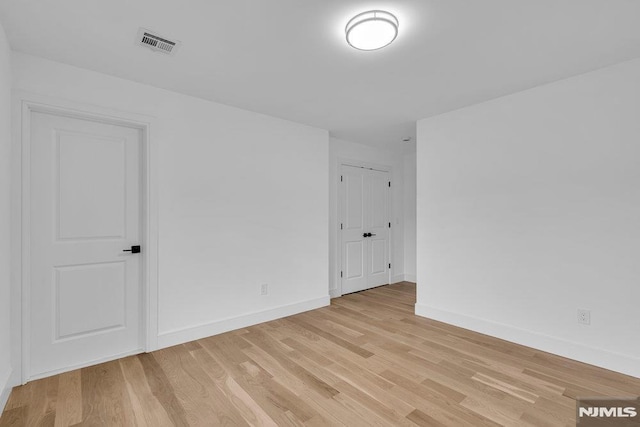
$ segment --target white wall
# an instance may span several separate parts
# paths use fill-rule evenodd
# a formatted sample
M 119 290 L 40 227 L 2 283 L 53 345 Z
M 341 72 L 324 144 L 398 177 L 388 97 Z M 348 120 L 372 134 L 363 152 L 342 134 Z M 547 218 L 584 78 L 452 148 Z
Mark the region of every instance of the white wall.
M 10 67 L 11 51 L 3 29 L 0 24 L 0 414 L 5 405 L 9 390 L 9 379 L 11 375 L 11 365 L 10 338 L 11 334 L 10 321 L 10 207 L 11 189 L 10 185 L 11 133 L 11 115 L 10 111 L 11 89 L 11 71 Z
M 354 164 L 387 167 L 391 170 L 392 192 L 391 208 L 392 212 L 392 237 L 391 260 L 392 265 L 391 274 L 392 283 L 405 280 L 404 273 L 404 187 L 403 183 L 404 177 L 403 170 L 404 166 L 402 146 L 395 151 L 380 149 L 356 143 L 335 138 L 330 138 L 329 151 L 329 186 L 330 192 L 329 207 L 330 215 L 329 232 L 330 262 L 329 266 L 330 288 L 331 297 L 340 296 L 339 286 L 340 282 L 339 237 L 338 189 L 340 176 L 339 169 L 342 161 L 347 161 Z
M 328 304 L 328 132 L 283 120 L 222 105 L 22 54 L 13 54 L 15 89 L 110 109 L 152 116 L 151 143 L 156 151 L 159 243 L 159 269 L 158 346 L 165 346 Z M 263 282 L 270 285 L 270 295 L 260 296 L 260 286 Z
M 415 282 L 416 280 L 416 152 L 405 154 L 403 159 L 404 175 L 404 270 L 405 280 Z
M 418 298 L 416 313 L 597 365 L 640 377 L 640 318 L 637 314 L 640 295 L 640 60 L 636 60 L 421 121 L 418 125 L 418 200 Z M 577 323 L 577 308 L 591 309 L 591 326 Z

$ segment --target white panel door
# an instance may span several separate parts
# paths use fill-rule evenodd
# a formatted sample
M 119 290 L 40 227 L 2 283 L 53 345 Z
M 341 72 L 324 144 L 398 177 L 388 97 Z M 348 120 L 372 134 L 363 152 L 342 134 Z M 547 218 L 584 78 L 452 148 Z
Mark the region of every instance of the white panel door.
M 31 117 L 30 236 L 31 285 L 30 290 L 30 346 L 29 377 L 35 378 L 141 351 L 141 255 L 123 251 L 140 244 L 141 232 L 140 166 L 141 158 L 141 132 L 137 129 L 44 113 L 33 112 Z
M 342 294 L 360 291 L 389 283 L 389 200 L 388 173 L 381 171 L 349 166 L 343 166 L 342 171 L 341 214 Z
M 368 180 L 364 169 L 351 167 L 343 167 L 342 176 L 342 210 L 341 214 L 342 260 L 342 294 L 367 289 L 367 242 L 364 236 L 366 220 L 365 216 Z
M 388 205 L 389 187 L 388 173 L 369 169 L 368 174 L 369 188 L 369 197 L 367 201 L 368 205 L 366 211 L 366 225 L 367 233 L 371 235 L 366 238 L 368 247 L 367 280 L 367 287 L 371 288 L 389 283 L 389 262 L 390 258 L 389 251 L 389 209 Z

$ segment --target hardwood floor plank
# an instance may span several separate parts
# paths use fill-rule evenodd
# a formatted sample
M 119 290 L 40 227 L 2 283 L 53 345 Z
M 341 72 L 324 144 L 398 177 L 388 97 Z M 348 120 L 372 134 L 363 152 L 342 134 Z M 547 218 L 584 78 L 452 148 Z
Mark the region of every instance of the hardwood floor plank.
M 27 426 L 27 406 L 14 406 L 13 408 L 5 410 L 0 418 L 0 427 L 8 427 Z
M 415 284 L 399 283 L 349 295 L 333 300 L 330 306 L 153 352 L 130 357 L 28 383 L 13 390 L 0 420 L 0 427 L 15 426 L 207 426 L 228 425 L 277 426 L 526 426 L 575 426 L 575 399 L 582 396 L 639 396 L 640 380 L 414 315 Z
M 206 373 L 215 383 L 224 394 L 229 401 L 249 424 L 253 426 L 273 426 L 277 425 L 274 421 L 242 387 L 230 376 L 225 371 L 203 347 L 191 353 L 194 357 L 203 368 Z
M 272 357 L 278 363 L 300 381 L 307 387 L 312 388 L 319 394 L 324 396 L 330 398 L 338 394 L 338 391 L 299 365 L 293 360 L 278 346 L 282 344 L 278 341 L 270 338 L 258 328 L 254 328 L 251 333 L 245 335 L 245 338 L 268 355 Z
M 395 408 L 387 406 L 382 402 L 368 393 L 370 390 L 365 391 L 348 383 L 345 382 L 338 385 L 338 389 L 342 392 L 333 398 L 336 400 L 341 401 L 353 408 L 358 407 L 366 410 L 368 414 L 374 415 L 389 425 L 394 425 L 413 426 L 414 424 L 405 418 L 404 414 L 399 413 Z
M 58 399 L 55 412 L 55 427 L 61 427 L 80 423 L 82 420 L 81 375 L 79 370 L 69 372 L 59 375 L 59 388 Z
M 187 419 L 186 412 L 176 395 L 174 389 L 167 376 L 152 354 L 143 354 L 136 356 L 142 366 L 150 391 L 164 409 L 173 424 L 179 427 L 189 426 Z
M 449 425 L 495 426 L 497 424 L 482 416 L 459 405 L 452 405 L 453 401 L 461 402 L 467 397 L 464 395 L 456 396 L 456 399 L 450 399 L 448 394 L 444 394 L 439 391 L 434 390 L 422 384 L 416 384 L 411 379 L 398 376 L 388 370 L 386 377 L 393 381 L 396 385 L 392 391 L 400 398 L 411 404 L 418 410 L 428 414 L 439 423 Z M 407 415 L 408 419 L 413 419 Z
M 167 412 L 158 399 L 155 397 L 147 380 L 144 369 L 138 357 L 131 356 L 120 360 L 120 365 L 126 384 L 128 395 L 131 401 L 135 419 L 138 426 L 147 426 L 151 427 L 160 426 L 169 426 L 173 425 L 172 421 Z
M 574 425 L 575 423 L 575 402 L 571 407 L 567 407 L 563 402 L 557 399 L 548 399 L 544 397 L 540 397 L 533 406 L 526 409 L 521 419 L 528 420 L 535 425 L 560 425 L 564 423 Z M 560 415 L 571 409 L 574 410 L 573 416 L 566 418 Z
M 411 421 L 420 426 L 432 426 L 436 427 L 445 426 L 446 424 L 439 422 L 433 418 L 421 411 L 416 409 L 409 414 L 408 414 L 406 418 Z
M 327 425 L 338 426 L 343 425 L 348 427 L 360 425 L 364 422 L 363 418 L 353 411 L 341 404 L 338 400 L 333 398 L 329 399 L 318 395 L 309 390 L 302 395 L 301 397 L 311 405 L 317 412 L 325 415 L 325 419 L 330 423 Z
M 326 339 L 356 354 L 361 357 L 367 358 L 374 354 L 345 340 L 329 333 L 323 330 L 300 318 L 295 321 L 299 325 L 321 337 Z
M 216 340 L 209 338 L 200 341 L 211 355 L 243 389 L 248 392 L 270 417 L 279 425 L 291 425 L 292 420 L 284 413 L 288 410 L 296 414 L 303 422 L 317 414 L 312 408 L 284 386 L 275 380 L 264 370 L 260 370 L 257 375 L 251 375 L 241 367 L 241 363 L 249 362 L 254 363 L 244 353 L 230 345 L 230 341 L 224 339 Z
M 280 340 L 282 343 L 299 352 L 304 356 L 312 360 L 316 363 L 321 366 L 329 366 L 332 362 L 331 360 L 321 354 L 314 351 L 310 348 L 301 342 L 290 337 L 288 337 Z
M 248 425 L 246 422 L 229 402 L 221 391 L 192 356 L 185 346 L 180 345 L 164 349 L 154 353 L 154 357 L 162 369 L 167 373 L 167 377 L 172 384 L 174 392 L 184 408 L 188 422 L 192 425 L 204 426 L 213 424 L 218 425 Z
M 471 379 L 474 380 L 499 390 L 530 403 L 535 404 L 537 400 L 540 396 L 526 391 L 514 386 L 510 384 L 480 373 L 476 373 Z
M 82 406 L 83 426 L 126 425 L 136 425 L 132 407 L 127 393 L 126 386 L 118 361 L 114 361 L 81 369 Z
M 516 425 L 522 416 L 524 412 L 504 405 L 493 405 L 487 402 L 487 400 L 478 400 L 467 396 L 461 403 L 462 406 L 470 410 L 503 426 Z

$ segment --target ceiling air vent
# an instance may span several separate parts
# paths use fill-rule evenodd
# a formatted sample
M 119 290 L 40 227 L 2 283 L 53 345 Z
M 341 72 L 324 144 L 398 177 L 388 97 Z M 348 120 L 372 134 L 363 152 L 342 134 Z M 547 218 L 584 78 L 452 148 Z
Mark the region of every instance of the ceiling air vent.
M 175 40 L 170 40 L 146 29 L 140 28 L 138 34 L 137 41 L 139 45 L 147 47 L 155 51 L 161 52 L 167 54 L 173 55 L 180 46 L 180 42 Z

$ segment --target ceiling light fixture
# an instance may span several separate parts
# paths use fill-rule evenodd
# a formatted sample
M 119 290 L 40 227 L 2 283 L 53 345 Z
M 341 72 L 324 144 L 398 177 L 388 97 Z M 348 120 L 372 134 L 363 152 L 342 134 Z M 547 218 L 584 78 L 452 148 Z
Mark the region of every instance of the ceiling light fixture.
M 357 49 L 366 51 L 375 50 L 385 47 L 395 40 L 398 34 L 398 29 L 399 23 L 397 18 L 392 14 L 388 12 L 380 10 L 373 10 L 358 14 L 347 23 L 345 30 L 347 43 Z

